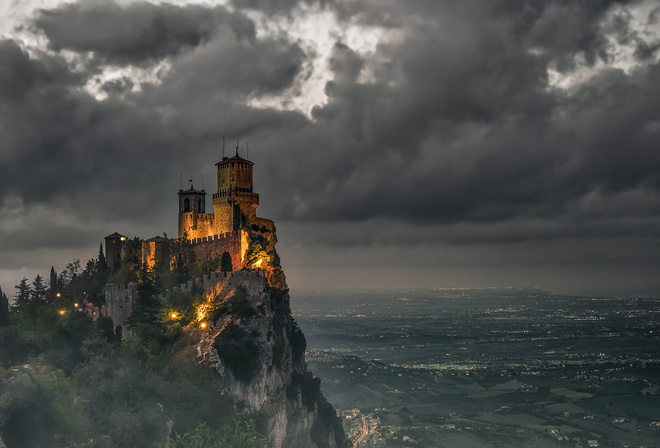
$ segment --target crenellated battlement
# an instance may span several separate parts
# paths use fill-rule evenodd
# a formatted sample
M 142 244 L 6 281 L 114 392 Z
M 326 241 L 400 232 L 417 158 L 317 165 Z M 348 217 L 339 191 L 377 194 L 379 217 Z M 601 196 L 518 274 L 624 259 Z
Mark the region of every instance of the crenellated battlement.
M 250 245 L 250 238 L 248 233 L 244 230 L 238 230 L 230 232 L 187 240 L 186 242 L 191 244 L 192 250 L 194 251 L 196 259 L 205 259 L 209 260 L 221 255 L 225 252 L 230 254 L 232 261 L 232 265 L 235 272 L 240 271 L 245 265 L 245 258 Z
M 201 278 L 197 277 L 189 281 L 163 293 L 158 296 L 161 302 L 167 303 L 174 292 L 179 291 L 186 293 L 191 293 L 196 289 L 206 295 L 217 295 L 223 292 L 227 293 L 226 289 L 233 290 L 239 286 L 243 286 L 252 296 L 267 290 L 267 284 L 264 271 L 260 270 L 242 270 L 234 272 L 213 272 L 209 275 L 205 275 Z
M 235 231 L 218 234 L 196 238 L 186 239 L 185 242 L 192 244 L 196 244 L 213 241 L 225 240 L 238 237 L 241 233 L 241 230 L 235 230 Z
M 159 295 L 161 302 L 167 303 L 175 291 L 192 292 L 195 287 L 206 295 L 223 295 L 228 298 L 238 286 L 244 286 L 253 296 L 262 296 L 269 291 L 268 284 L 280 291 L 286 291 L 286 285 L 273 248 L 277 240 L 273 221 L 255 216 L 259 202 L 259 195 L 253 192 L 252 162 L 237 155 L 224 158 L 216 164 L 218 173 L 218 191 L 213 196 L 214 213 L 206 213 L 206 190 L 195 190 L 192 184 L 188 190 L 179 189 L 178 238 L 174 240 L 161 235 L 141 241 L 141 263 L 159 273 L 185 266 L 188 270 L 198 261 L 219 270 L 221 262 L 229 269 L 225 253 L 230 255 L 232 273 L 215 272 L 201 278 L 194 279 Z M 111 317 L 116 325 L 126 326 L 137 298 L 136 285 L 124 285 L 106 284 L 106 303 L 101 311 L 103 315 Z M 106 253 L 113 256 L 116 268 L 122 263 L 126 237 L 114 233 L 106 238 Z M 263 270 L 246 270 L 251 246 L 258 256 L 250 262 L 250 267 Z M 116 243 L 112 253 L 108 240 Z
M 197 277 L 162 293 L 157 296 L 161 303 L 165 305 L 169 302 L 172 294 L 178 291 L 185 293 L 190 293 L 196 290 L 206 295 L 229 297 L 240 286 L 244 287 L 251 297 L 259 297 L 268 293 L 268 289 L 264 270 L 242 270 L 234 272 L 213 272 L 209 275 L 205 275 L 201 278 Z M 106 303 L 100 308 L 103 315 L 112 319 L 114 326 L 122 326 L 125 335 L 128 330 L 127 325 L 137 299 L 137 284 L 105 284 L 105 291 Z

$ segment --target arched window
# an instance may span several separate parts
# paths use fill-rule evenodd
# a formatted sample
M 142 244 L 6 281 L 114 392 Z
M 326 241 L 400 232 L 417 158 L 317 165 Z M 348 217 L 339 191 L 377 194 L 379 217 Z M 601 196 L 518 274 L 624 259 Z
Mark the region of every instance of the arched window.
M 187 198 L 185 198 L 184 201 L 184 212 L 190 212 L 190 200 Z
M 203 211 L 203 202 L 201 198 L 199 198 L 198 201 L 198 213 L 202 213 Z

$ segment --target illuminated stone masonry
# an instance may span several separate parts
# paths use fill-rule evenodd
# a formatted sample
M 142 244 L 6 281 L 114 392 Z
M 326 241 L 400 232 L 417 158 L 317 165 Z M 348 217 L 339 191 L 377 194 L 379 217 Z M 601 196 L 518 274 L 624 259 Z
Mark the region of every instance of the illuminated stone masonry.
M 196 190 L 192 184 L 188 190 L 178 190 L 178 238 L 174 240 L 159 236 L 142 241 L 142 263 L 152 268 L 167 268 L 168 259 L 171 268 L 175 263 L 174 254 L 190 250 L 195 260 L 215 260 L 226 252 L 230 255 L 235 278 L 242 278 L 241 270 L 260 270 L 262 275 L 244 274 L 259 284 L 264 283 L 281 291 L 286 291 L 285 281 L 274 247 L 277 241 L 273 220 L 257 217 L 256 212 L 259 202 L 259 195 L 253 192 L 253 163 L 237 154 L 232 157 L 224 157 L 216 164 L 218 188 L 212 199 L 214 213 L 206 213 L 206 190 Z M 101 313 L 112 318 L 115 323 L 124 325 L 132 310 L 135 297 L 134 285 L 119 285 L 107 284 L 106 289 L 106 305 Z M 120 266 L 126 247 L 127 238 L 118 232 L 106 237 L 106 258 L 111 269 L 115 270 Z M 216 289 L 228 281 L 228 274 L 217 272 L 203 280 L 205 289 Z M 254 257 L 249 259 L 251 249 Z M 160 300 L 167 300 L 163 294 Z M 157 262 L 165 265 L 155 266 Z

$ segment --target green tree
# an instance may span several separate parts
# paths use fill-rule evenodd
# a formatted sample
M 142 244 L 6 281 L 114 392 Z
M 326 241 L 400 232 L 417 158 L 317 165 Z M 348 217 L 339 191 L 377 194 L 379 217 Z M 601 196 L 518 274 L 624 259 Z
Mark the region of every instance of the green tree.
M 15 288 L 16 288 L 15 305 L 21 307 L 19 306 L 27 305 L 30 301 L 31 292 L 31 288 L 28 282 L 27 278 L 24 277 Z
M 103 247 L 102 242 L 100 245 L 98 261 L 98 270 L 101 271 L 106 271 L 108 268 L 106 260 L 103 251 Z
M 232 272 L 233 270 L 231 255 L 226 251 L 222 253 L 221 264 L 221 271 L 224 272 Z
M 124 242 L 124 243 L 120 268 L 110 276 L 107 281 L 111 283 L 125 284 L 130 283 L 136 283 L 139 281 L 139 277 L 142 265 L 142 242 L 139 238 L 135 237 Z
M 257 242 L 252 245 L 248 251 L 247 257 L 247 261 L 246 265 L 250 268 L 264 268 L 268 263 L 270 258 L 264 249 L 263 244 Z
M 255 376 L 259 369 L 259 348 L 248 333 L 241 326 L 231 321 L 216 338 L 214 346 L 223 362 L 232 373 L 239 381 L 248 382 Z
M 233 425 L 226 425 L 219 430 L 214 431 L 204 423 L 198 425 L 193 432 L 177 436 L 170 440 L 169 448 L 258 448 L 262 446 L 255 434 L 255 426 L 252 421 L 244 422 L 237 419 Z
M 52 302 L 56 293 L 59 292 L 58 283 L 58 279 L 56 271 L 54 270 L 54 266 L 51 266 L 49 282 L 49 302 Z
M 143 340 L 150 339 L 158 328 L 161 319 L 159 319 L 162 306 L 159 300 L 156 296 L 156 291 L 155 274 L 151 268 L 144 264 L 141 269 L 137 286 L 137 299 L 134 307 L 129 319 L 129 325 L 134 328 Z
M 67 286 L 72 280 L 76 278 L 80 269 L 80 259 L 75 259 L 71 262 L 67 263 L 64 270 L 60 274 L 58 279 L 59 283 L 63 286 Z
M 36 304 L 45 304 L 47 301 L 48 289 L 44 282 L 42 277 L 38 274 L 37 274 L 32 284 L 32 288 L 30 296 L 30 301 Z
M 3 326 L 9 324 L 8 303 L 8 299 L 4 293 L 3 293 L 1 287 L 0 290 L 0 326 Z

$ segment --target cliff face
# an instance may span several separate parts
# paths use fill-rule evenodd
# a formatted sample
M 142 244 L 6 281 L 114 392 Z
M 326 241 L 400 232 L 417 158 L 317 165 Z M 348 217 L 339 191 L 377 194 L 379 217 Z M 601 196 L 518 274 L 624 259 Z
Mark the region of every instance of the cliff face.
M 238 409 L 256 420 L 258 432 L 266 438 L 268 448 L 297 447 L 338 448 L 345 446 L 345 438 L 341 424 L 333 409 L 321 394 L 318 381 L 307 371 L 304 356 L 305 344 L 304 337 L 291 315 L 288 298 L 273 298 L 268 288 L 253 288 L 249 291 L 240 287 L 230 293 L 225 313 L 219 317 L 204 339 L 198 344 L 198 356 L 212 365 L 219 386 L 235 403 Z M 259 281 L 266 283 L 265 278 L 254 278 Z

